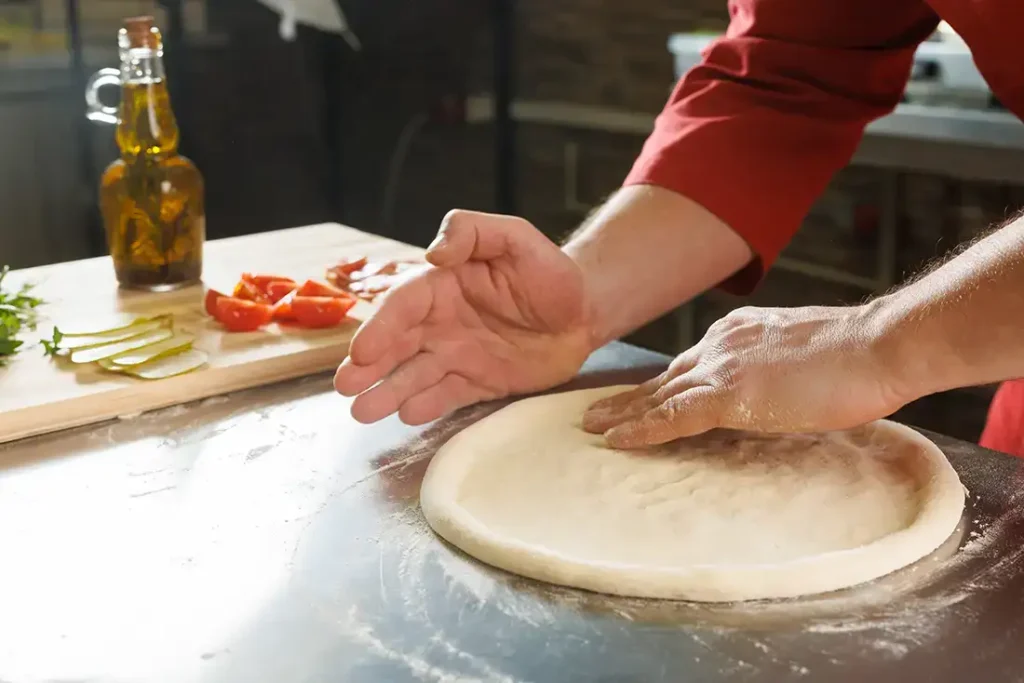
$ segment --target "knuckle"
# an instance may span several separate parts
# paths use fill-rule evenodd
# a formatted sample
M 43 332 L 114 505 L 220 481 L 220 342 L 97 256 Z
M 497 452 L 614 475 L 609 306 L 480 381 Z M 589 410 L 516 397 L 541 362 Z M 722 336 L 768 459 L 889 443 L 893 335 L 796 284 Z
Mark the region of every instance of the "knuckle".
M 663 379 L 667 379 L 678 375 L 688 370 L 694 364 L 691 350 L 677 356 L 671 361 L 665 373 L 663 373 Z
M 482 224 L 488 229 L 503 233 L 509 243 L 533 249 L 548 239 L 531 222 L 524 218 L 518 216 L 504 215 L 495 220 Z
M 759 309 L 756 307 L 749 305 L 745 305 L 734 310 L 733 315 L 739 319 L 746 319 L 757 316 Z
M 463 209 L 454 208 L 448 211 L 442 219 L 442 225 L 448 225 L 462 220 L 469 212 Z
M 650 398 L 651 402 L 656 405 L 664 404 L 665 402 L 670 401 L 677 392 L 676 388 L 669 384 L 667 384 L 662 386 L 653 393 Z
M 731 313 L 714 321 L 709 327 L 706 336 L 714 336 L 715 334 L 723 332 L 729 329 L 736 321 L 731 317 L 733 313 Z
M 713 386 L 709 386 L 693 392 L 691 399 L 691 410 L 695 418 L 705 423 L 709 423 L 717 427 L 721 419 L 722 408 L 726 405 L 726 392 Z
M 704 379 L 703 383 L 717 391 L 728 391 L 741 383 L 744 371 L 744 364 L 740 358 L 731 354 L 719 354 L 703 368 Z
M 463 210 L 459 209 L 450 209 L 443 217 L 440 223 L 439 232 L 444 232 L 449 229 L 460 220 Z
M 756 317 L 755 308 L 750 306 L 742 306 L 731 311 L 713 323 L 709 329 L 720 333 L 740 327 L 744 325 L 751 319 Z
M 696 433 L 718 427 L 721 421 L 721 415 L 723 404 L 721 392 L 711 387 L 700 387 L 686 392 L 666 402 L 667 410 L 674 420 L 685 433 Z
M 762 309 L 750 308 L 745 312 L 730 314 L 711 327 L 708 334 L 709 342 L 714 348 L 727 351 L 748 347 L 756 344 L 768 334 L 771 327 L 771 319 L 763 314 Z
M 448 211 L 443 218 L 441 222 L 439 232 L 457 231 L 463 229 L 465 226 L 473 224 L 479 216 L 478 212 L 456 208 Z
M 541 231 L 531 222 L 525 218 L 516 216 L 515 219 L 515 227 L 523 232 L 528 232 L 533 235 L 542 235 Z
M 731 329 L 724 335 L 726 340 L 732 345 L 746 344 L 750 343 L 764 336 L 766 328 L 764 322 L 753 320 L 744 323 Z

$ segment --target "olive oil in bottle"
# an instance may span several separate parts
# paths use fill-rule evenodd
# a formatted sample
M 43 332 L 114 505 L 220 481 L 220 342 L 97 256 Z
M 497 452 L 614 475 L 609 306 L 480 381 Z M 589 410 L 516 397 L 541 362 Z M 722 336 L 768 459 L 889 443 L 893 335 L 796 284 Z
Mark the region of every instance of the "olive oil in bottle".
M 179 131 L 169 97 L 163 63 L 162 37 L 151 16 L 127 19 L 119 33 L 121 102 L 117 112 L 116 142 L 121 156 L 107 168 L 101 180 L 100 205 L 107 238 L 118 281 L 125 288 L 159 291 L 178 288 L 199 282 L 201 278 L 203 245 L 205 238 L 204 178 L 191 161 L 178 153 Z

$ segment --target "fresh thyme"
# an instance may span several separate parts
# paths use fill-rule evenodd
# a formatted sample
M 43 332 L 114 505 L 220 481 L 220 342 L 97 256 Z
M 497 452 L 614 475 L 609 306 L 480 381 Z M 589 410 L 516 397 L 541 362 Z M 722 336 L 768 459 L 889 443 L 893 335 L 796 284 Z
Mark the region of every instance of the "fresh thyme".
M 18 336 L 24 329 L 34 329 L 38 319 L 37 309 L 43 302 L 40 298 L 31 295 L 32 284 L 24 284 L 16 291 L 4 291 L 3 282 L 10 270 L 8 266 L 4 266 L 0 271 L 0 366 L 4 365 L 17 353 L 24 343 Z M 59 341 L 58 335 L 55 330 L 54 338 Z

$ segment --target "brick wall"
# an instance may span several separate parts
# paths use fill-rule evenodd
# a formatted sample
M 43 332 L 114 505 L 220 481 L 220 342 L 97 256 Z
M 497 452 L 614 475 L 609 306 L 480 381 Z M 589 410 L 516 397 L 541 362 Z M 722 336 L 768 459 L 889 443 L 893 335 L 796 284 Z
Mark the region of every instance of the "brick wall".
M 727 14 L 724 1 L 700 0 L 665 2 L 661 0 L 638 0 L 627 2 L 588 0 L 525 0 L 519 3 L 520 35 L 519 89 L 524 99 L 557 100 L 656 112 L 663 104 L 674 79 L 666 44 L 671 33 L 701 29 L 725 29 Z

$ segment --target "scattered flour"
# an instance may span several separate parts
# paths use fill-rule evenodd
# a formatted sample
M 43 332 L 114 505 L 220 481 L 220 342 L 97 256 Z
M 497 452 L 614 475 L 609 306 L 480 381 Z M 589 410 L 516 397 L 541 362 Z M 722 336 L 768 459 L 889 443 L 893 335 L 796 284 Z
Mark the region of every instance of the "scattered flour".
M 965 520 L 942 548 L 915 565 L 868 585 L 828 595 L 799 600 L 712 606 L 647 601 L 596 595 L 552 586 L 540 586 L 485 567 L 458 554 L 437 542 L 417 543 L 407 552 L 405 580 L 425 591 L 413 578 L 432 564 L 442 570 L 449 593 L 457 589 L 456 600 L 467 600 L 476 610 L 488 606 L 517 621 L 536 627 L 556 628 L 566 609 L 615 615 L 627 629 L 630 622 L 670 624 L 683 629 L 696 629 L 692 638 L 722 661 L 722 671 L 761 667 L 760 661 L 786 667 L 790 675 L 805 676 L 811 673 L 811 662 L 791 661 L 782 655 L 778 639 L 772 637 L 776 626 L 799 627 L 797 638 L 810 637 L 821 639 L 821 652 L 830 653 L 830 644 L 856 644 L 859 650 L 825 658 L 833 666 L 840 666 L 864 657 L 899 661 L 914 650 L 926 648 L 972 615 L 961 605 L 974 594 L 994 588 L 1024 570 L 1024 547 L 1000 558 L 993 552 L 1010 528 L 1024 513 L 1012 512 L 1002 518 L 979 524 Z M 722 652 L 743 641 L 753 651 L 746 660 Z M 763 637 L 752 639 L 749 628 L 759 629 Z
M 460 619 L 483 619 L 476 614 L 483 610 L 499 612 L 498 626 L 516 624 L 549 632 L 552 642 L 586 644 L 617 632 L 616 642 L 629 643 L 640 624 L 643 631 L 684 632 L 700 650 L 690 661 L 719 671 L 794 677 L 808 676 L 816 666 L 842 667 L 864 659 L 896 661 L 929 646 L 974 616 L 967 599 L 1005 583 L 1024 570 L 1024 547 L 1007 552 L 1002 546 L 1009 531 L 1024 518 L 1020 505 L 1008 505 L 1011 512 L 998 519 L 965 520 L 947 543 L 923 561 L 866 586 L 799 600 L 712 605 L 650 601 L 599 595 L 532 582 L 480 565 L 436 539 L 423 519 L 413 497 L 402 501 L 382 523 L 378 543 L 380 599 L 390 605 L 398 601 L 407 628 L 417 632 L 405 647 L 383 636 L 368 614 L 351 610 L 338 627 L 377 656 L 399 663 L 421 681 L 447 683 L 474 681 L 521 683 L 498 669 L 495 661 L 476 656 L 453 635 L 449 625 L 454 611 Z M 446 430 L 403 446 L 400 457 L 346 484 L 342 492 L 361 485 L 385 472 L 407 490 L 415 490 L 427 459 L 452 431 Z M 581 613 L 600 620 L 591 635 L 566 629 L 567 622 L 579 623 Z M 437 599 L 438 585 L 445 589 L 445 599 Z
M 360 621 L 357 608 L 353 606 L 347 614 L 345 619 L 337 625 L 343 629 L 345 634 L 378 656 L 399 663 L 420 680 L 441 683 L 480 683 L 481 678 L 467 678 L 460 675 L 455 675 L 431 664 L 420 656 L 414 653 L 402 652 L 397 651 L 387 645 L 375 635 L 374 630 L 367 623 Z

